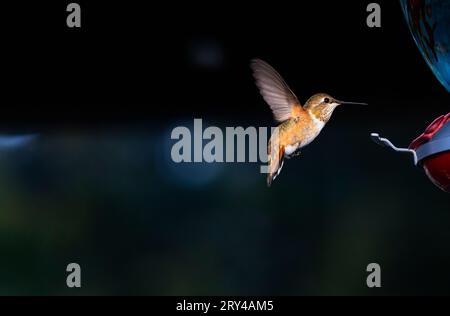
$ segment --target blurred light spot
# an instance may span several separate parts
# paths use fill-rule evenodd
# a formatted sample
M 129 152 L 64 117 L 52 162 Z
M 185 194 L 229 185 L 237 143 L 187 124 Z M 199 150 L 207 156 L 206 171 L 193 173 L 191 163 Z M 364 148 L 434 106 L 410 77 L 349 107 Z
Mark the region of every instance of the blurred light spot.
M 156 156 L 157 171 L 159 172 L 161 177 L 172 184 L 188 188 L 193 188 L 206 187 L 218 178 L 219 178 L 224 168 L 223 163 L 192 162 L 188 163 L 174 163 L 171 157 L 171 152 L 172 146 L 179 140 L 171 140 L 171 129 L 165 131 L 161 136 L 160 143 L 162 143 L 162 152 L 155 152 Z M 193 142 L 193 124 L 192 120 L 187 122 L 181 122 L 175 126 L 185 126 L 191 130 Z
M 223 66 L 224 60 L 224 52 L 222 46 L 217 41 L 213 40 L 197 40 L 190 43 L 190 58 L 192 63 L 197 66 L 205 68 L 213 69 L 217 69 Z
M 37 138 L 38 135 L 34 134 L 30 134 L 32 135 L 0 135 L 0 149 L 7 148 L 13 148 L 20 147 L 26 145 L 32 141 Z

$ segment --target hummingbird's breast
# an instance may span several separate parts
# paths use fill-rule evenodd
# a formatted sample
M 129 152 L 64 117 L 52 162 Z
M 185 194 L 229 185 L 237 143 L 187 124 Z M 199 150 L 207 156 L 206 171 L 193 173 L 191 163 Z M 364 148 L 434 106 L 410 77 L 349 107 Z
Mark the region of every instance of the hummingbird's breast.
M 297 119 L 292 119 L 282 124 L 286 124 L 287 125 L 280 129 L 280 141 L 286 148 L 287 150 L 289 145 L 289 149 L 294 151 L 297 149 L 305 146 L 312 142 L 318 135 L 322 129 L 324 125 L 324 123 L 318 119 L 310 115 L 306 112 Z

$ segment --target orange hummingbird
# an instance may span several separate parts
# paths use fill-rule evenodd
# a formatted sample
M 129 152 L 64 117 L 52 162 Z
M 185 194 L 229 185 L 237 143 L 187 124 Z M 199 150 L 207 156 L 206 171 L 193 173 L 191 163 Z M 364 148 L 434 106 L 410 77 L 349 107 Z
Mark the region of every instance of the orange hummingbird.
M 311 143 L 319 134 L 325 125 L 329 120 L 336 107 L 343 104 L 351 104 L 368 105 L 365 103 L 339 101 L 327 94 L 323 93 L 319 93 L 314 95 L 302 106 L 298 99 L 286 83 L 278 72 L 267 63 L 259 59 L 255 59 L 251 61 L 251 66 L 255 80 L 261 94 L 272 110 L 275 120 L 281 124 L 275 129 L 268 143 L 268 168 L 267 185 L 270 187 L 273 181 L 279 174 L 283 166 L 284 158 L 291 158 L 300 154 L 300 149 Z

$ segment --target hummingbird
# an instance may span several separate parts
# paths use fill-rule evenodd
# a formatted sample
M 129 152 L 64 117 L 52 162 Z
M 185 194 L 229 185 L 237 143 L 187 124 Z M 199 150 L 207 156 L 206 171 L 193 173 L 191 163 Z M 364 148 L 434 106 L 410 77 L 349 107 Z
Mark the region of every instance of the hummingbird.
M 269 188 L 275 179 L 279 175 L 284 163 L 284 158 L 289 159 L 299 155 L 302 148 L 311 143 L 319 134 L 329 120 L 337 106 L 347 104 L 368 105 L 365 103 L 340 101 L 325 93 L 318 93 L 309 98 L 303 107 L 296 96 L 286 83 L 282 77 L 274 68 L 264 61 L 259 59 L 252 59 L 251 66 L 256 83 L 262 96 L 272 111 L 274 118 L 279 124 L 275 129 L 268 143 L 268 167 L 267 184 Z

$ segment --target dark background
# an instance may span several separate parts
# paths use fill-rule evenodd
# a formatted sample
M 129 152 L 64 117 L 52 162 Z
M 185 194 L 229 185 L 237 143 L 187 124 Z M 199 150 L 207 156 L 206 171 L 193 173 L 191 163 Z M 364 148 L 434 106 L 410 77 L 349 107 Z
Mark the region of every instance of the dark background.
M 450 236 L 449 196 L 434 187 L 408 157 L 390 152 L 370 142 L 369 132 L 379 132 L 401 146 L 407 146 L 435 117 L 448 112 L 449 96 L 426 65 L 412 39 L 397 1 L 378 1 L 382 8 L 382 27 L 371 29 L 366 26 L 366 1 L 231 2 L 225 1 L 155 4 L 133 2 L 79 1 L 82 8 L 82 29 L 67 29 L 65 22 L 67 1 L 53 4 L 39 2 L 2 5 L 2 76 L 0 131 L 7 137 L 32 133 L 32 140 L 20 139 L 0 151 L 0 294 L 288 295 L 403 294 L 450 294 L 449 250 Z M 326 92 L 339 99 L 367 102 L 371 106 L 339 108 L 319 138 L 303 152 L 303 156 L 287 162 L 280 176 L 269 191 L 257 164 L 174 164 L 170 159 L 170 130 L 177 125 L 191 126 L 194 118 L 202 118 L 212 126 L 268 126 L 273 124 L 270 111 L 254 85 L 249 66 L 250 58 L 263 58 L 277 68 L 303 103 L 313 93 Z M 71 291 L 65 287 L 65 265 L 77 261 L 83 268 L 83 289 Z M 366 288 L 366 265 L 374 261 L 382 266 L 382 289 Z

